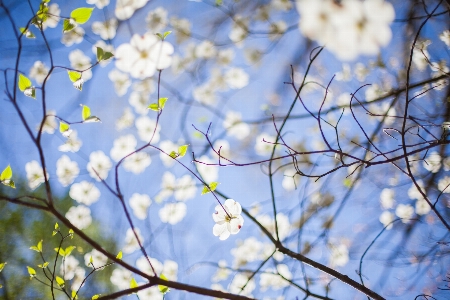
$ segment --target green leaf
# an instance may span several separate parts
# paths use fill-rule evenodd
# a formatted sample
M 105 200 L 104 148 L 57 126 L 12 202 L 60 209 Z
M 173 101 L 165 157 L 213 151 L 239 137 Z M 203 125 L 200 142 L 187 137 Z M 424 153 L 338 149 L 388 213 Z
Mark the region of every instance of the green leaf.
M 73 229 L 69 229 L 69 235 L 71 239 L 73 239 L 74 233 Z
M 203 195 L 215 190 L 217 187 L 219 183 L 217 182 L 213 182 L 209 184 L 209 189 L 206 185 L 203 187 L 201 195 Z
M 163 38 L 164 39 L 173 32 L 171 31 L 166 31 L 165 33 L 164 31 Z
M 59 255 L 64 257 L 65 256 L 65 252 L 64 249 L 60 248 L 54 248 L 54 249 Z
M 101 60 L 105 61 L 113 57 L 114 55 L 110 52 L 105 52 L 103 55 L 103 59 Z
M 216 6 L 221 6 L 223 3 L 223 1 L 221 0 L 216 0 L 215 3 Z
M 65 255 L 64 253 L 64 256 L 69 256 L 71 253 L 76 247 L 74 246 L 68 246 L 64 251 Z
M 3 184 L 10 187 L 15 189 L 16 188 L 15 186 L 15 182 L 12 180 L 8 180 L 4 182 L 3 183 Z
M 40 253 L 41 251 L 42 253 L 42 246 L 43 240 L 40 240 L 37 245 L 37 247 Z
M 93 265 L 93 260 L 92 255 L 90 256 L 89 265 Z
M 162 34 L 160 33 L 156 33 L 157 36 L 162 40 L 164 40 L 164 38 Z
M 130 288 L 134 288 L 138 287 L 138 285 L 135 279 L 133 277 L 130 282 Z
M 162 285 L 158 285 L 158 287 L 159 289 L 162 294 L 165 294 L 170 291 L 169 287 Z M 161 273 L 160 278 L 163 280 L 168 281 L 168 279 L 162 274 Z
M 9 180 L 12 176 L 12 170 L 9 164 L 3 171 L 0 176 L 0 181 Z
M 60 132 L 63 133 L 67 132 L 70 128 L 70 125 L 65 123 L 61 121 L 60 122 Z
M 45 262 L 44 264 L 39 264 L 37 265 L 38 267 L 43 269 L 47 267 L 49 264 L 49 262 Z
M 91 300 L 94 300 L 99 299 L 99 298 L 101 294 L 97 294 L 93 296 L 92 296 Z
M 82 117 L 83 121 L 87 119 L 91 116 L 90 108 L 88 106 L 84 105 L 83 104 L 82 113 Z
M 123 255 L 122 251 L 121 251 L 117 254 L 116 259 L 117 259 L 121 260 Z
M 103 60 L 104 52 L 102 48 L 98 47 L 97 48 L 97 59 L 98 61 L 102 61 Z
M 81 7 L 83 8 L 78 8 L 72 11 L 70 17 L 75 20 L 78 24 L 83 24 L 87 22 L 91 16 L 92 12 L 95 9 L 93 8 Z
M 159 102 L 159 108 L 162 110 L 164 108 L 165 104 L 168 99 L 169 98 L 160 98 L 158 102 Z
M 18 85 L 21 92 L 24 92 L 26 89 L 31 87 L 32 85 L 31 81 L 25 75 L 21 74 L 19 74 L 19 78 Z
M 179 157 L 183 157 L 186 153 L 188 148 L 188 145 L 182 145 L 181 147 L 180 145 L 178 149 Z
M 0 272 L 3 270 L 7 263 L 8 262 L 3 262 L 5 263 L 0 263 Z
M 82 75 L 81 74 L 80 72 L 74 71 L 68 71 L 69 79 L 73 82 L 75 82 L 80 79 Z
M 344 178 L 343 185 L 348 188 L 349 188 L 351 187 L 353 183 L 351 179 L 350 178 L 346 178 L 345 180 Z
M 28 272 L 30 276 L 30 280 L 31 279 L 36 276 L 36 272 L 35 269 L 34 269 L 31 267 L 27 266 Z
M 55 278 L 58 285 L 62 288 L 65 286 L 65 282 L 64 279 L 58 276 L 55 277 L 57 278 Z
M 28 38 L 32 39 L 36 37 L 31 31 L 25 28 L 21 27 L 20 29 L 19 27 L 20 32 L 24 35 L 25 35 L 26 38 Z
M 78 299 L 77 291 L 73 290 L 72 291 L 72 295 L 71 293 L 72 299 Z
M 148 109 L 150 109 L 154 111 L 159 111 L 159 109 L 158 104 L 154 103 L 150 104 L 147 108 Z
M 63 33 L 66 33 L 74 29 L 76 26 L 69 21 L 71 20 L 65 19 L 63 23 Z
M 59 225 L 56 221 L 54 228 L 54 229 L 59 231 Z
M 175 158 L 179 155 L 174 151 L 172 151 L 169 155 L 170 157 Z

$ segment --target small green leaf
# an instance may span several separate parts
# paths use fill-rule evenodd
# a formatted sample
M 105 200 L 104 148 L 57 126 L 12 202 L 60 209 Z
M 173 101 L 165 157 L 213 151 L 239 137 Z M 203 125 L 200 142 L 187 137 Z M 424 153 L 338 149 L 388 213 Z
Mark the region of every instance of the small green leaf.
M 63 23 L 63 33 L 66 33 L 74 29 L 76 26 L 69 21 L 71 20 L 65 19 Z
M 147 108 L 148 109 L 150 109 L 154 111 L 159 111 L 159 109 L 158 104 L 154 103 L 150 104 Z
M 82 75 L 81 74 L 80 72 L 74 71 L 68 71 L 69 79 L 73 82 L 75 82 L 80 79 Z
M 10 187 L 15 189 L 15 187 L 16 189 L 15 184 L 13 180 L 7 180 L 1 183 L 3 183 L 3 184 Z
M 43 240 L 40 240 L 37 245 L 37 247 L 40 253 L 41 251 L 42 253 L 42 246 Z
M 83 8 L 78 8 L 72 11 L 70 16 L 73 19 L 79 24 L 83 24 L 87 22 L 91 16 L 92 12 L 95 9 L 93 8 L 81 7 Z
M 97 294 L 93 296 L 92 296 L 91 300 L 94 300 L 99 299 L 99 298 L 101 294 Z
M 12 176 L 12 170 L 9 164 L 3 171 L 0 176 L 0 181 L 9 180 Z
M 54 229 L 59 231 L 59 225 L 56 221 L 54 228 Z
M 71 253 L 76 247 L 74 246 L 68 246 L 64 251 L 64 256 L 69 256 Z
M 134 288 L 138 287 L 138 285 L 135 279 L 133 277 L 130 282 L 130 288 Z
M 169 287 L 162 285 L 158 285 L 158 287 L 161 293 L 164 294 L 168 293 L 170 291 Z M 160 278 L 163 280 L 168 281 L 168 279 L 162 274 L 161 273 Z
M 28 78 L 24 75 L 23 74 L 19 74 L 19 78 L 18 85 L 21 92 L 24 92 L 26 89 L 31 87 L 32 85 L 32 84 L 29 78 Z
M 105 52 L 103 55 L 103 59 L 101 60 L 105 61 L 113 57 L 114 55 L 110 52 Z
M 120 260 L 121 260 L 123 255 L 122 251 L 121 251 L 117 254 L 116 258 Z
M 97 59 L 98 61 L 102 61 L 103 60 L 104 52 L 102 48 L 98 47 L 97 48 Z
M 352 185 L 353 184 L 351 179 L 350 178 L 346 178 L 345 180 L 344 178 L 343 184 L 345 187 L 350 188 Z
M 168 99 L 169 98 L 160 98 L 158 102 L 159 102 L 159 108 L 162 110 L 164 108 L 165 104 Z
M 179 155 L 174 151 L 172 151 L 169 155 L 170 157 L 175 158 Z
M 188 145 L 181 145 L 183 146 L 179 146 L 178 151 L 180 157 L 182 157 L 186 154 L 188 147 Z
M 164 39 L 173 32 L 171 31 L 166 31 L 165 33 L 164 31 L 163 38 Z
M 156 33 L 157 36 L 162 40 L 164 40 L 164 38 L 162 34 L 160 33 Z
M 43 269 L 47 267 L 49 264 L 49 262 L 45 262 L 44 264 L 39 264 L 37 265 L 38 267 Z
M 209 189 L 206 185 L 203 187 L 201 195 L 203 195 L 215 190 L 217 187 L 219 183 L 217 182 L 213 182 L 209 184 Z
M 40 252 L 38 248 L 35 246 L 31 246 L 29 249 L 33 250 L 37 252 Z
M 71 239 L 73 239 L 74 233 L 73 229 L 69 229 L 69 235 Z
M 25 35 L 26 38 L 28 38 L 32 39 L 36 37 L 31 31 L 25 28 L 21 27 L 20 29 L 19 27 L 20 32 L 24 35 Z
M 64 257 L 65 256 L 65 252 L 64 249 L 60 248 L 54 248 L 54 249 L 59 255 Z
M 82 113 L 82 117 L 83 121 L 87 119 L 91 116 L 90 108 L 88 106 L 84 105 L 83 104 Z
M 55 278 L 58 285 L 62 288 L 65 286 L 65 282 L 64 279 L 58 276 L 55 277 L 57 278 Z
M 61 121 L 60 122 L 60 132 L 64 134 L 65 132 L 69 131 L 70 127 L 70 125 L 65 123 Z
M 89 265 L 93 265 L 93 260 L 92 255 L 90 256 Z
M 71 296 L 72 294 L 72 299 L 75 300 L 73 299 L 78 299 L 77 291 L 73 290 L 72 289 L 72 293 Z
M 3 262 L 5 263 L 0 263 L 0 273 L 2 271 L 7 263 L 8 262 Z
M 36 276 L 36 272 L 35 269 L 34 269 L 31 267 L 27 266 L 28 272 L 30 276 L 30 280 L 31 279 Z

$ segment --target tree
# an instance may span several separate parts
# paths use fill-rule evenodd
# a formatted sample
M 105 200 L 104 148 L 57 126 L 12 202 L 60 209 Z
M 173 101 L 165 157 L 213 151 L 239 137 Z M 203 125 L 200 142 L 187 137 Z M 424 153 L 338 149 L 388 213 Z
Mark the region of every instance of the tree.
M 450 125 L 448 56 L 450 44 L 449 1 L 400 2 L 380 0 L 315 0 L 208 1 L 88 0 L 84 3 L 43 0 L 39 3 L 0 0 L 3 89 L 0 163 L 2 239 L 0 274 L 2 298 L 23 297 L 115 299 L 135 293 L 139 299 L 197 299 L 210 297 L 228 299 L 384 299 L 389 298 L 448 299 L 449 281 L 450 181 L 448 151 Z

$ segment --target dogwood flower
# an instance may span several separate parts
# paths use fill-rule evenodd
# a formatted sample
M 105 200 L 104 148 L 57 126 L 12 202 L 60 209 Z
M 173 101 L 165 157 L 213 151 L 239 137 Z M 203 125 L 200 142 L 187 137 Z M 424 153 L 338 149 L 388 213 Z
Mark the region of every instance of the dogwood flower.
M 27 163 L 25 166 L 28 182 L 29 187 L 33 190 L 37 188 L 40 184 L 45 182 L 45 179 L 42 167 L 40 165 L 37 161 L 33 160 L 33 161 Z M 48 180 L 49 176 L 48 173 L 46 172 L 47 178 Z
M 121 71 L 129 73 L 132 77 L 142 79 L 153 76 L 156 70 L 161 70 L 170 67 L 172 60 L 171 55 L 173 54 L 174 50 L 173 46 L 169 43 L 160 39 L 155 35 L 147 33 L 142 36 L 135 34 L 131 39 L 130 44 L 126 43 L 119 46 L 116 51 L 116 67 Z
M 212 214 L 213 218 L 216 223 L 213 228 L 213 233 L 215 236 L 219 236 L 220 240 L 225 240 L 232 234 L 237 234 L 240 230 L 244 222 L 244 220 L 241 215 L 242 209 L 241 205 L 233 199 L 227 199 L 223 205 L 217 205 L 215 208 L 216 212 Z
M 98 188 L 93 184 L 87 181 L 83 181 L 78 183 L 74 183 L 70 188 L 69 193 L 70 197 L 79 203 L 82 203 L 88 206 L 97 201 L 99 201 L 98 200 L 100 196 L 100 192 Z

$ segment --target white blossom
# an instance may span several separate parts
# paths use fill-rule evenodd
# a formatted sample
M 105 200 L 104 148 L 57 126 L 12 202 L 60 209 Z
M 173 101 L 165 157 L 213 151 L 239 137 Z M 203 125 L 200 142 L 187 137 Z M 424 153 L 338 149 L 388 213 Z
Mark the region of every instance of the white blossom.
M 278 213 L 276 217 L 278 230 L 278 235 L 280 239 L 281 240 L 285 239 L 289 234 L 291 229 L 291 224 L 288 217 L 282 213 Z M 275 239 L 276 237 L 275 227 L 275 223 L 274 221 L 270 216 L 266 215 L 262 215 L 257 217 L 257 219 L 260 223 L 262 225 L 272 234 Z
M 91 212 L 89 208 L 83 205 L 80 205 L 75 207 L 75 206 L 69 208 L 68 212 L 64 216 L 76 227 L 81 230 L 87 228 L 92 222 Z
M 123 248 L 123 252 L 126 253 L 131 253 L 139 249 L 139 244 L 132 229 L 130 228 L 129 228 L 126 233 L 125 240 L 125 244 Z M 139 228 L 135 228 L 135 232 L 141 244 L 145 241 L 144 240 L 142 236 Z
M 269 288 L 272 288 L 274 290 L 278 290 L 288 286 L 289 282 L 283 278 L 285 278 L 289 280 L 292 279 L 292 275 L 287 265 L 283 264 L 277 264 L 276 270 L 268 269 L 263 272 L 260 277 L 260 283 L 261 291 L 265 291 Z
M 162 222 L 164 223 L 168 223 L 172 225 L 174 225 L 178 223 L 184 218 L 186 214 L 187 208 L 186 204 L 182 202 L 178 202 L 176 203 L 169 203 L 165 204 L 165 206 L 159 210 L 159 216 Z
M 108 171 L 112 168 L 112 164 L 110 158 L 104 154 L 104 152 L 100 150 L 96 151 L 93 151 L 89 156 L 89 161 L 87 165 L 87 169 L 89 173 L 89 175 L 97 181 L 105 180 L 108 176 Z
M 122 290 L 130 288 L 130 282 L 132 278 L 132 273 L 129 271 L 125 269 L 121 268 L 117 268 L 112 271 L 112 274 L 110 278 L 111 283 L 115 285 L 118 289 Z
M 53 3 L 48 6 L 48 10 L 47 19 L 42 24 L 42 28 L 44 31 L 47 27 L 54 28 L 57 26 L 60 19 L 60 11 L 59 6 L 57 3 Z
M 246 138 L 250 133 L 250 129 L 249 125 L 243 122 L 242 121 L 241 113 L 232 111 L 228 111 L 226 114 L 225 119 L 223 122 L 223 126 L 227 131 L 227 135 L 229 135 L 235 137 L 240 140 L 242 140 Z
M 396 209 L 395 212 L 395 213 L 398 217 L 402 219 L 401 221 L 404 223 L 409 223 L 414 213 L 414 209 L 411 205 L 407 204 L 399 204 Z
M 151 142 L 154 143 L 158 143 L 160 137 L 159 133 L 160 129 L 160 125 L 156 126 L 156 121 L 146 116 L 142 116 L 137 119 L 136 120 L 135 125 L 138 131 L 138 134 L 141 140 L 142 141 L 148 143 L 152 138 Z
M 64 144 L 63 144 L 58 147 L 58 150 L 62 152 L 78 152 L 82 145 L 82 141 L 77 138 L 77 131 L 73 129 L 69 136 L 66 140 Z
M 342 243 L 338 245 L 331 245 L 330 252 L 331 250 L 330 257 L 330 265 L 333 266 L 340 266 L 340 267 L 344 266 L 348 263 L 349 259 L 349 252 L 347 246 Z
M 74 278 L 75 274 L 75 272 L 79 264 L 79 262 L 74 256 L 70 255 L 64 258 L 63 261 L 60 266 L 60 273 L 63 277 L 66 280 L 70 280 Z
M 41 85 L 44 81 L 45 77 L 47 76 L 49 72 L 49 68 L 41 61 L 36 61 L 33 65 L 33 66 L 30 70 L 29 74 L 30 78 L 35 79 L 37 83 Z
M 243 70 L 239 68 L 230 68 L 225 74 L 225 80 L 228 85 L 231 89 L 240 89 L 248 85 L 249 81 L 249 75 Z
M 148 33 L 142 36 L 135 34 L 131 39 L 130 44 L 126 43 L 119 46 L 116 50 L 116 67 L 121 71 L 129 73 L 132 77 L 142 79 L 153 76 L 156 70 L 161 70 L 167 68 L 171 65 L 171 55 L 173 54 L 174 50 L 173 46 L 166 41 L 162 41 L 156 36 Z
M 56 112 L 53 110 L 48 110 L 45 119 L 45 121 L 42 127 L 42 132 L 53 134 L 58 126 L 55 118 Z M 37 129 L 39 130 L 40 126 L 39 125 Z
M 82 74 L 81 79 L 85 82 L 91 78 L 92 76 L 92 70 L 88 68 L 92 66 L 90 58 L 84 54 L 81 50 L 77 49 L 75 49 L 69 53 L 69 58 L 71 65 L 72 68 L 83 73 L 80 74 Z
M 432 151 L 423 162 L 423 167 L 427 170 L 432 173 L 437 173 L 440 169 L 442 165 L 442 163 L 441 165 L 442 159 L 439 153 L 435 151 Z
M 444 193 L 450 193 L 450 177 L 448 176 L 444 176 L 443 178 L 439 179 L 438 183 L 438 187 L 439 191 L 443 192 Z
M 448 47 L 450 48 L 450 30 L 446 30 L 442 32 L 439 36 L 440 40 L 444 42 L 447 46 Z
M 122 136 L 114 140 L 113 145 L 113 147 L 110 152 L 110 155 L 113 160 L 117 162 L 118 161 L 127 155 L 134 151 L 137 144 L 137 140 L 136 139 L 133 135 L 129 134 L 128 135 Z
M 241 215 L 242 211 L 241 205 L 233 199 L 228 199 L 221 205 L 217 205 L 215 208 L 216 212 L 212 214 L 213 218 L 216 223 L 213 228 L 213 233 L 215 236 L 219 236 L 220 240 L 224 240 L 228 238 L 232 234 L 237 234 L 240 230 L 243 225 L 244 221 Z
M 85 32 L 83 28 L 78 26 L 79 27 L 75 27 L 73 30 L 64 33 L 61 39 L 61 43 L 68 47 L 72 46 L 74 44 L 78 44 L 82 42 L 84 38 Z
M 394 207 L 395 201 L 395 193 L 393 189 L 386 188 L 382 190 L 382 191 L 380 194 L 380 202 L 383 209 L 389 209 Z
M 109 5 L 110 1 L 111 0 L 86 0 L 87 3 L 93 5 L 97 5 L 95 6 L 99 9 L 103 9 L 104 7 Z
M 230 251 L 234 258 L 233 267 L 238 268 L 246 265 L 247 264 L 260 259 L 262 248 L 263 250 L 263 244 L 254 237 L 250 237 L 242 241 L 240 240 L 236 242 L 238 246 Z
M 91 252 L 87 252 L 84 256 L 84 261 L 86 266 L 89 267 L 94 268 L 92 267 L 98 268 L 103 266 L 107 264 L 108 259 L 104 254 L 99 251 L 95 249 L 94 248 Z M 92 256 L 92 265 L 90 264 L 91 258 Z
M 431 209 L 431 207 L 427 202 L 425 199 L 418 199 L 416 202 L 415 207 L 415 211 L 417 215 L 425 215 L 429 213 Z
M 147 218 L 147 212 L 148 208 L 151 204 L 151 200 L 149 196 L 145 194 L 142 194 L 134 193 L 130 199 L 129 202 L 131 208 L 132 208 L 133 212 L 137 219 L 144 220 Z
M 286 169 L 283 174 L 283 176 L 282 187 L 287 191 L 292 191 L 298 188 L 298 187 L 300 180 L 301 177 L 298 175 L 296 170 L 294 169 L 296 168 L 289 168 L 291 169 Z
M 33 190 L 37 188 L 40 184 L 45 182 L 45 180 L 43 170 L 39 163 L 37 161 L 33 160 L 33 161 L 26 163 L 25 168 L 27 175 L 28 183 L 29 187 Z M 49 179 L 49 174 L 46 172 L 47 179 Z
M 117 119 L 116 124 L 116 130 L 120 131 L 120 130 L 131 127 L 134 123 L 134 116 L 130 108 L 128 107 L 126 107 L 122 115 Z
M 79 203 L 80 203 L 84 204 L 88 206 L 97 201 L 99 201 L 98 200 L 100 196 L 100 192 L 98 188 L 93 184 L 87 181 L 83 181 L 79 183 L 75 183 L 71 185 L 69 192 L 70 197 Z
M 386 228 L 386 230 L 388 230 L 392 229 L 393 225 L 391 222 L 394 220 L 394 216 L 391 212 L 387 211 L 383 211 L 380 216 L 379 219 L 379 220 Z
M 71 161 L 69 157 L 67 155 L 64 155 L 57 161 L 56 166 L 56 173 L 59 181 L 64 187 L 67 186 L 72 183 L 79 173 L 79 170 L 77 162 L 73 161 Z
M 270 135 L 266 133 L 259 134 L 256 138 L 255 150 L 257 154 L 262 156 L 269 155 L 271 154 L 273 149 L 276 137 Z
M 124 73 L 121 72 L 116 69 L 114 69 L 108 73 L 108 78 L 113 82 L 116 93 L 119 97 L 125 95 L 127 92 L 128 88 L 131 84 L 131 80 L 129 78 L 128 74 Z
M 136 10 L 141 8 L 147 4 L 148 0 L 117 0 L 116 4 L 115 13 L 116 17 L 120 20 L 126 20 L 130 18 L 134 13 Z
M 247 276 L 241 273 L 237 273 L 234 277 L 229 286 L 229 292 L 232 293 L 238 294 L 244 296 L 252 297 L 252 292 L 255 288 L 256 286 L 253 278 L 251 279 Z
M 118 22 L 117 19 L 113 18 L 108 20 L 104 22 L 98 22 L 100 21 L 93 22 L 92 27 L 92 31 L 93 33 L 98 35 L 104 40 L 108 40 L 113 39 L 116 35 L 116 31 L 118 26 Z
M 168 12 L 162 7 L 157 7 L 156 9 L 149 11 L 149 12 L 146 18 L 147 28 L 153 33 L 159 33 L 164 30 L 164 29 L 168 24 Z
M 209 59 L 215 57 L 217 53 L 217 51 L 214 45 L 211 41 L 207 40 L 203 40 L 195 49 L 195 55 L 197 58 L 204 59 Z
M 217 181 L 218 177 L 218 173 L 219 171 L 218 166 L 210 165 L 207 164 L 211 164 L 215 163 L 214 161 L 205 155 L 204 155 L 197 159 L 197 160 L 203 163 L 196 163 L 196 168 L 197 166 L 198 171 L 202 177 L 206 182 L 212 182 Z
M 135 153 L 125 159 L 123 165 L 124 169 L 131 172 L 135 174 L 139 174 L 143 172 L 151 163 L 151 160 L 150 155 L 144 152 L 140 151 L 141 152 Z

